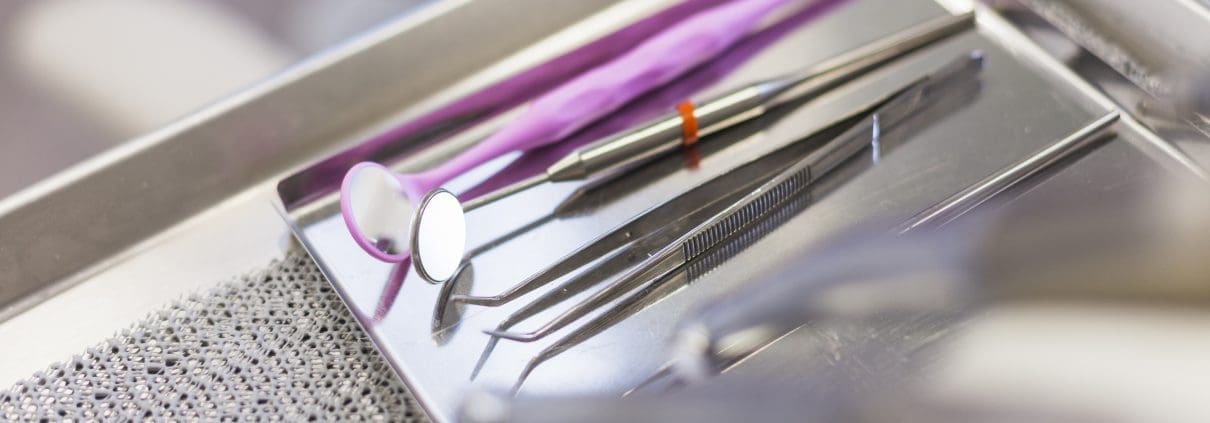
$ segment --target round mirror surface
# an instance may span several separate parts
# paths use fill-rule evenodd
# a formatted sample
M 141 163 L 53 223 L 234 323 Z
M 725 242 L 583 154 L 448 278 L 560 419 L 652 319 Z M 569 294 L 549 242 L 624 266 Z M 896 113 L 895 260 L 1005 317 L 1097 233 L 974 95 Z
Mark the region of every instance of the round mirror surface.
M 446 190 L 438 189 L 425 196 L 412 223 L 413 227 L 412 252 L 413 263 L 421 276 L 430 281 L 439 282 L 448 280 L 457 270 L 465 252 L 466 236 L 466 226 L 463 208 L 456 196 Z

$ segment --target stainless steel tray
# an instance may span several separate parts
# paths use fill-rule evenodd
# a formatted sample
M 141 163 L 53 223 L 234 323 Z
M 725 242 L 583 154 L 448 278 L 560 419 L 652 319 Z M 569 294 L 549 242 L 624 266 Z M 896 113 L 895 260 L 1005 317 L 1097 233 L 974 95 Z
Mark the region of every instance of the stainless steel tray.
M 434 285 L 366 256 L 349 240 L 332 189 L 344 166 L 359 159 L 374 158 L 400 169 L 424 168 L 473 139 L 424 151 L 417 145 L 370 144 L 340 152 L 334 158 L 290 176 L 279 185 L 283 213 L 298 239 L 312 255 L 430 416 L 439 421 L 451 420 L 464 393 L 473 388 L 505 390 L 514 386 L 532 359 L 544 357 L 524 382 L 519 394 L 622 393 L 635 387 L 664 364 L 666 342 L 679 317 L 703 301 L 738 287 L 766 267 L 799 256 L 820 237 L 860 223 L 901 220 L 1075 129 L 1112 107 L 1112 103 L 1068 72 L 994 14 L 981 9 L 978 29 L 900 62 L 812 104 L 727 131 L 703 146 L 700 166 L 689 168 L 681 157 L 670 157 L 606 185 L 561 184 L 542 187 L 469 214 L 470 247 L 481 245 L 541 218 L 569 195 L 579 194 L 585 211 L 547 221 L 474 258 L 473 276 L 448 286 Z M 642 300 L 637 311 L 595 326 L 591 336 L 559 343 L 596 314 L 535 343 L 495 342 L 480 331 L 493 328 L 507 315 L 554 285 L 500 307 L 453 307 L 441 322 L 432 321 L 443 288 L 479 294 L 497 293 L 637 213 L 751 157 L 802 137 L 845 111 L 972 49 L 984 50 L 987 60 L 979 89 L 954 95 L 929 123 L 886 135 L 890 141 L 878 159 L 855 160 L 811 190 L 809 200 L 774 229 L 716 268 Z M 1148 183 L 1171 172 L 1191 172 L 1190 161 L 1129 118 L 1116 127 L 1120 136 L 1057 168 L 1028 190 L 1005 197 L 1023 207 L 1053 207 L 1054 198 L 1138 198 Z M 851 1 L 825 17 L 782 38 L 702 93 L 712 92 L 805 66 L 949 10 L 929 0 L 881 1 Z M 590 290 L 517 326 L 523 330 L 552 316 Z M 772 371 L 756 357 L 735 371 Z M 948 1 L 951 11 L 973 6 L 961 1 Z

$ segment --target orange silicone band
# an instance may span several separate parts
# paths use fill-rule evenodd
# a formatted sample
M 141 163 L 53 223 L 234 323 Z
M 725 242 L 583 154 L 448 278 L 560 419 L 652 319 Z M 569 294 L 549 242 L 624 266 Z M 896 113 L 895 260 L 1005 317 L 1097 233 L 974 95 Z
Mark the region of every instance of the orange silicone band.
M 692 146 L 698 139 L 698 123 L 694 111 L 694 104 L 689 101 L 685 101 L 678 104 L 676 108 L 682 119 L 682 142 L 684 146 Z

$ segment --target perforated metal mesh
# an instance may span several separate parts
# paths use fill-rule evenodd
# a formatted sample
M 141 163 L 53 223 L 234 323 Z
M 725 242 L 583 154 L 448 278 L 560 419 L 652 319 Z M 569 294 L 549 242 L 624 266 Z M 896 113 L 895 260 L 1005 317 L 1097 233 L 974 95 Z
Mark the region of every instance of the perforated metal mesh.
M 67 361 L 52 366 L 0 394 L 0 420 L 195 420 L 428 421 L 311 260 L 303 253 L 294 253 L 264 271 L 224 285 L 208 293 L 177 302 L 109 340 Z

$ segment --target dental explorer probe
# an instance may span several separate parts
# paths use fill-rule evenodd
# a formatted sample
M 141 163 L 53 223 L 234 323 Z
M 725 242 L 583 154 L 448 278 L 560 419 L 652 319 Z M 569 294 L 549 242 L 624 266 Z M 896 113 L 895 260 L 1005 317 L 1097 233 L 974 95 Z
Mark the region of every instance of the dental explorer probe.
M 943 16 L 914 26 L 801 71 L 748 85 L 721 95 L 696 106 L 689 102 L 678 104 L 677 111 L 636 129 L 596 142 L 572 152 L 539 174 L 461 204 L 461 213 L 467 212 L 544 183 L 578 180 L 603 172 L 633 166 L 695 143 L 700 138 L 760 116 L 770 109 L 785 103 L 818 97 L 837 87 L 864 75 L 885 64 L 971 27 L 975 21 L 973 11 L 962 14 Z M 446 224 L 466 224 L 451 205 L 457 204 L 457 198 L 446 190 L 437 188 L 423 198 L 411 223 L 411 257 L 419 275 L 428 280 L 438 282 L 447 280 L 453 274 L 440 269 L 452 269 L 457 266 L 425 266 L 426 262 L 447 264 L 460 262 L 461 254 L 455 260 L 448 255 L 448 242 L 427 243 L 416 238 L 425 227 L 425 215 L 440 215 L 432 218 L 443 225 L 441 232 L 451 229 Z M 425 245 L 438 245 L 441 251 L 425 255 Z M 427 212 L 429 202 L 440 203 L 432 212 Z

